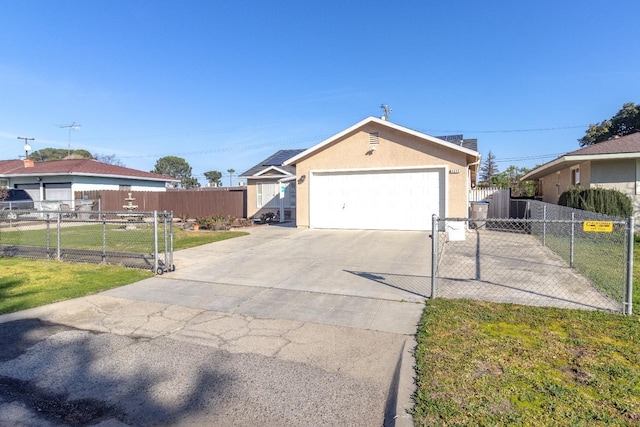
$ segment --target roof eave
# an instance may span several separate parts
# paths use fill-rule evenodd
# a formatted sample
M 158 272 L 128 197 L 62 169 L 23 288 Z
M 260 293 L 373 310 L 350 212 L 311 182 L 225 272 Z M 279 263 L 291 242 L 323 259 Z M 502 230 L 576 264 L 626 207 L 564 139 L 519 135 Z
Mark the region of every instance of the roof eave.
M 629 153 L 594 154 L 590 155 L 565 155 L 538 168 L 524 175 L 519 181 L 536 180 L 565 168 L 569 167 L 581 162 L 587 161 L 608 160 L 625 159 L 640 158 L 640 153 L 636 152 Z
M 53 172 L 43 173 L 35 172 L 33 173 L 8 173 L 0 174 L 0 176 L 9 178 L 24 177 L 39 177 L 62 176 L 79 176 L 98 177 L 142 180 L 146 181 L 167 182 L 180 182 L 181 180 L 174 178 L 166 177 L 168 178 L 143 177 L 119 175 L 107 174 L 101 174 L 85 172 Z
M 401 126 L 385 120 L 370 116 L 342 131 L 330 137 L 310 148 L 284 162 L 283 165 L 286 166 L 294 165 L 299 161 L 313 154 L 328 145 L 351 133 L 369 123 L 376 123 L 398 131 L 406 133 L 417 137 L 464 153 L 473 156 L 477 156 L 478 152 L 469 149 L 411 129 Z

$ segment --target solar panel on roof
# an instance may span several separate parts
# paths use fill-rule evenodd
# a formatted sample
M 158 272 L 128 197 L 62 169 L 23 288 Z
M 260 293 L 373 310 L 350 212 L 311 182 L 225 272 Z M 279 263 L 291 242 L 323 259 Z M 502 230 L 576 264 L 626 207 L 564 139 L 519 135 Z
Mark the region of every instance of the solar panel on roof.
M 265 166 L 278 166 L 282 165 L 285 161 L 305 150 L 281 150 L 268 159 L 262 164 Z

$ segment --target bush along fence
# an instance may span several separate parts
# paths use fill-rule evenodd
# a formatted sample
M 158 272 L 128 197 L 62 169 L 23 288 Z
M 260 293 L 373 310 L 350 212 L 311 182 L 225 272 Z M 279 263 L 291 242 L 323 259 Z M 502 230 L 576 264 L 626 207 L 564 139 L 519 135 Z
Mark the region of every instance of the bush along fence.
M 612 218 L 573 209 L 571 213 L 553 204 L 553 213 L 542 204 L 534 208 L 530 218 L 512 219 L 433 218 L 432 249 L 432 274 L 431 297 L 466 298 L 528 305 L 607 310 L 632 314 L 633 277 L 634 217 L 626 219 Z
M 158 274 L 174 270 L 173 257 L 173 212 L 114 211 L 97 213 L 60 211 L 14 211 L 10 218 L 5 217 L 0 224 L 0 256 L 9 256 L 77 262 L 120 265 L 133 268 L 150 269 Z

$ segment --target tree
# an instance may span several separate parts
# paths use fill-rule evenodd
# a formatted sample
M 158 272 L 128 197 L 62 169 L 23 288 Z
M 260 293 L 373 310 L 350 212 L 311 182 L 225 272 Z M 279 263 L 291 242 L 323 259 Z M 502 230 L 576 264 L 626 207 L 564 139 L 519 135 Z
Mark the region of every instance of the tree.
M 520 178 L 532 170 L 524 167 L 518 167 L 513 165 L 508 167 L 505 171 L 496 174 L 491 178 L 490 183 L 495 186 L 502 189 L 511 189 L 512 196 L 534 196 L 536 191 L 535 182 L 529 181 L 521 182 Z
M 200 188 L 201 185 L 197 179 L 193 177 L 189 177 L 187 178 L 183 178 L 181 183 L 183 188 L 187 189 L 194 188 Z
M 185 159 L 174 156 L 166 156 L 157 160 L 155 168 L 150 172 L 170 176 L 181 180 L 180 187 L 185 188 L 190 188 L 193 184 L 192 169 Z
M 107 164 L 124 167 L 125 165 L 122 161 L 115 156 L 115 154 L 109 155 L 98 154 L 94 154 L 93 157 L 94 159 Z
M 483 185 L 489 185 L 491 180 L 498 172 L 498 167 L 496 163 L 496 158 L 490 150 L 480 170 L 480 183 Z
M 231 188 L 232 184 L 232 181 L 233 173 L 235 173 L 235 170 L 231 168 L 226 171 L 229 173 L 230 184 L 229 185 Z
M 94 158 L 91 153 L 85 150 L 81 149 L 73 150 L 53 148 L 44 148 L 44 149 L 33 151 L 28 157 L 29 159 L 40 162 L 47 161 L 59 160 L 68 159 L 92 159 Z
M 597 124 L 590 124 L 588 129 L 585 133 L 584 137 L 578 139 L 581 147 L 595 144 L 612 139 L 617 136 L 623 136 L 635 133 L 640 131 L 640 105 L 636 105 L 632 102 L 623 104 L 622 108 L 610 119 Z
M 220 186 L 221 183 L 222 173 L 218 171 L 209 171 L 204 173 L 204 175 L 210 185 L 215 187 Z

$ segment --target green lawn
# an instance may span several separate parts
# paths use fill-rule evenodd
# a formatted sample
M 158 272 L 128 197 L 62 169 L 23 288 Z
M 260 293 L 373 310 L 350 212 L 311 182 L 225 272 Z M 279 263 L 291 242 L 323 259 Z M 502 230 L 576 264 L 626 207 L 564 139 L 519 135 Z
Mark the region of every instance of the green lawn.
M 415 351 L 418 390 L 415 397 L 414 423 L 421 426 L 493 425 L 534 426 L 560 425 L 581 426 L 627 426 L 640 425 L 640 324 L 638 316 L 626 316 L 594 311 L 541 308 L 463 300 L 436 299 L 428 302 L 417 334 L 418 346 Z
M 0 257 L 0 314 L 8 313 L 59 301 L 83 296 L 132 283 L 153 276 L 149 270 L 132 269 L 110 265 L 82 264 L 8 257 Z M 179 250 L 249 234 L 245 232 L 192 232 L 174 228 L 174 249 Z M 70 227 L 64 230 L 67 239 L 77 239 L 77 246 L 89 245 L 88 238 L 82 231 L 86 227 Z M 33 238 L 32 232 L 27 230 L 27 238 Z M 6 233 L 3 229 L 2 238 L 4 239 Z
M 108 224 L 103 228 L 103 224 L 91 224 L 87 225 L 62 227 L 60 231 L 60 241 L 63 248 L 95 250 L 103 250 L 103 236 L 106 241 L 107 251 L 116 252 L 146 253 L 153 252 L 154 239 L 152 226 L 148 224 L 136 224 L 136 229 L 125 229 L 121 224 Z M 0 244 L 7 245 L 18 245 L 42 247 L 57 247 L 57 230 L 54 226 L 49 229 L 43 228 L 33 228 L 1 229 L 0 234 Z M 174 227 L 174 251 L 239 236 L 245 235 L 248 233 L 235 231 L 215 232 L 197 232 L 186 231 L 178 227 Z M 165 251 L 164 230 L 160 226 L 158 246 L 160 251 Z

